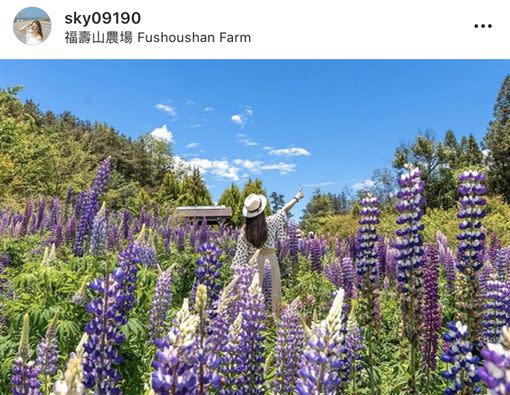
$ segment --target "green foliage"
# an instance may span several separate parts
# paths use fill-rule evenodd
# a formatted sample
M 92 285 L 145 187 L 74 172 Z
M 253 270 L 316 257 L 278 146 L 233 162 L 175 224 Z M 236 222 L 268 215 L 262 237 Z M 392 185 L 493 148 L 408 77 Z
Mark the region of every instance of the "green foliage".
M 510 75 L 505 78 L 500 90 L 494 109 L 494 120 L 490 123 L 488 132 L 485 137 L 485 141 L 486 145 L 489 150 L 489 174 L 488 185 L 493 193 L 502 195 L 507 203 L 510 203 L 510 105 Z
M 483 162 L 483 156 L 478 144 L 473 136 L 463 137 L 459 145 L 454 133 L 450 129 L 446 134 L 443 142 L 437 140 L 431 132 L 417 134 L 414 143 L 401 145 L 396 149 L 393 164 L 395 169 L 401 169 L 407 162 L 419 167 L 423 173 L 423 178 L 426 186 L 425 192 L 428 208 L 450 208 L 455 206 L 457 197 L 456 189 L 457 183 L 455 175 L 466 167 L 481 166 Z
M 181 186 L 179 180 L 174 172 L 167 172 L 164 177 L 161 185 L 157 194 L 156 199 L 158 203 L 164 206 L 173 207 L 177 206 L 179 197 L 181 192 Z
M 232 216 L 231 220 L 236 226 L 240 226 L 243 222 L 242 211 L 242 204 L 241 193 L 238 187 L 233 183 L 226 189 L 225 189 L 218 201 L 218 205 L 224 205 L 232 209 Z
M 322 193 L 320 189 L 316 189 L 306 206 L 303 213 L 300 226 L 303 230 L 308 231 L 317 229 L 321 220 L 325 217 L 347 212 L 349 208 L 349 203 L 345 191 L 337 195 L 330 193 Z
M 181 191 L 179 198 L 179 204 L 183 206 L 203 206 L 212 205 L 212 201 L 211 196 L 203 179 L 198 169 L 199 168 L 194 168 L 190 174 L 186 174 L 183 178 L 180 191 Z
M 158 192 L 165 176 L 170 170 L 180 177 L 185 170 L 173 164 L 172 152 L 168 144 L 149 135 L 144 135 L 133 141 L 106 124 L 83 121 L 68 112 L 56 115 L 50 111 L 43 113 L 31 100 L 23 104 L 15 95 L 22 89 L 18 87 L 0 91 L 0 202 L 15 205 L 26 196 L 64 196 L 68 188 L 75 190 L 82 190 L 89 184 L 99 162 L 107 156 L 112 157 L 112 171 L 107 199 L 110 208 L 117 209 L 128 205 L 130 197 L 136 196 L 140 187 L 150 194 Z M 199 198 L 209 202 L 208 194 L 203 191 Z

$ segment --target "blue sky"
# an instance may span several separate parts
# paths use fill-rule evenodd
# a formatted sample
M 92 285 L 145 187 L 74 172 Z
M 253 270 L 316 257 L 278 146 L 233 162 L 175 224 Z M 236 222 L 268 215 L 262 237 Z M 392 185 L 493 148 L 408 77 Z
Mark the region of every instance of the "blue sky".
M 23 84 L 22 99 L 32 98 L 43 109 L 59 113 L 68 110 L 83 119 L 108 123 L 125 135 L 135 138 L 146 132 L 173 139 L 173 153 L 201 167 L 215 200 L 233 180 L 241 185 L 247 177 L 262 177 L 268 192 L 277 191 L 289 199 L 303 183 L 305 195 L 310 196 L 316 185 L 326 191 L 339 192 L 345 187 L 356 187 L 370 178 L 374 169 L 390 166 L 395 148 L 399 143 L 409 141 L 420 131 L 431 130 L 441 137 L 447 129 L 453 129 L 459 136 L 472 133 L 481 140 L 492 116 L 492 109 L 501 83 L 510 70 L 510 61 L 164 61 L 0 61 L 0 87 Z M 303 209 L 306 199 L 297 209 Z

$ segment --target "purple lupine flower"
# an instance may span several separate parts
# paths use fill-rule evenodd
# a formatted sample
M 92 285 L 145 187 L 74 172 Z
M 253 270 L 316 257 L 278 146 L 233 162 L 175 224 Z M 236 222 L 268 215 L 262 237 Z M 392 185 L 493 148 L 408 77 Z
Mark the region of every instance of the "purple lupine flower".
M 380 236 L 377 245 L 378 260 L 379 266 L 377 271 L 379 276 L 379 277 L 381 284 L 384 280 L 386 272 L 386 267 L 387 245 L 384 236 Z
M 377 307 L 379 295 L 377 280 L 378 278 L 377 273 L 378 253 L 376 243 L 378 239 L 376 231 L 376 227 L 379 222 L 380 211 L 377 198 L 370 194 L 359 201 L 361 205 L 357 243 L 356 260 L 356 271 L 358 278 L 358 286 L 360 301 L 360 321 L 363 327 L 369 331 L 373 332 L 377 325 Z M 372 338 L 367 335 L 367 339 Z
M 389 246 L 386 250 L 386 278 L 388 278 L 392 283 L 396 281 L 397 277 L 397 261 L 398 251 L 396 248 L 392 247 Z
M 311 267 L 312 271 L 319 272 L 319 274 L 322 270 L 322 260 L 321 247 L 321 243 L 319 239 L 313 239 L 311 242 L 310 253 Z
M 474 342 L 480 339 L 482 324 L 482 314 L 483 308 L 480 303 L 480 286 L 477 272 L 483 267 L 483 255 L 485 236 L 481 220 L 486 214 L 485 208 L 486 201 L 482 196 L 487 192 L 484 184 L 485 176 L 477 171 L 465 171 L 459 177 L 460 183 L 459 190 L 460 210 L 457 216 L 461 221 L 459 225 L 457 263 L 457 268 L 461 277 L 462 284 L 460 291 L 458 307 L 462 318 L 469 329 L 470 340 Z
M 63 243 L 64 242 L 63 233 L 63 226 L 61 221 L 60 218 L 59 218 L 54 228 L 54 238 L 53 236 L 54 243 L 56 247 L 60 247 Z
M 272 282 L 271 263 L 267 259 L 264 264 L 263 275 L 262 287 L 262 291 L 266 308 L 270 312 L 272 308 Z
M 190 249 L 192 252 L 196 252 L 197 234 L 195 228 L 196 227 L 193 227 L 190 232 L 189 237 L 189 243 Z
M 342 287 L 342 266 L 340 262 L 338 261 L 334 261 L 324 266 L 323 273 L 326 278 L 337 288 Z
M 427 256 L 424 273 L 423 315 L 422 334 L 423 338 L 422 349 L 422 361 L 425 366 L 432 370 L 436 370 L 439 331 L 441 327 L 442 319 L 442 313 L 439 301 L 438 271 L 439 261 L 438 248 L 436 244 L 431 244 L 426 247 Z
M 289 255 L 291 259 L 292 265 L 296 265 L 298 261 L 299 247 L 299 243 L 297 231 L 297 225 L 295 221 L 291 219 L 288 225 L 287 231 L 289 243 Z
M 138 248 L 140 258 L 140 262 L 143 266 L 150 267 L 156 267 L 158 263 L 156 249 L 153 243 L 153 240 L 151 236 L 151 229 L 147 235 L 146 230 L 146 226 L 144 222 L 135 242 Z
M 165 228 L 163 234 L 163 241 L 164 247 L 166 254 L 169 254 L 170 253 L 171 245 L 171 236 L 172 232 L 170 227 L 168 226 L 166 227 Z
M 394 246 L 398 249 L 397 262 L 397 277 L 401 294 L 401 309 L 405 335 L 410 344 L 409 358 L 412 363 L 410 367 L 409 387 L 411 392 L 417 391 L 416 376 L 419 360 L 417 356 L 419 345 L 420 324 L 419 312 L 423 281 L 423 267 L 424 255 L 423 240 L 421 232 L 424 228 L 421 219 L 424 213 L 425 201 L 423 194 L 425 185 L 421 178 L 421 172 L 418 168 L 411 165 L 406 165 L 406 170 L 398 180 L 400 188 L 397 194 L 398 201 L 396 207 L 400 214 L 396 222 L 400 227 L 396 232 L 397 238 Z
M 217 354 L 210 352 L 212 348 L 208 338 L 208 333 L 209 315 L 207 311 L 208 302 L 207 297 L 207 287 L 203 284 L 199 284 L 196 291 L 195 307 L 198 317 L 198 326 L 197 355 L 198 363 L 196 367 L 197 377 L 198 382 L 197 395 L 204 395 L 208 393 L 210 388 L 218 388 L 220 384 L 220 377 L 217 371 L 221 361 Z
M 130 210 L 126 209 L 123 211 L 122 228 L 122 233 L 125 240 L 128 240 L 130 235 L 130 227 L 131 215 Z
M 350 320 L 349 320 L 347 324 L 348 325 L 347 332 L 347 336 L 346 340 L 345 345 L 347 352 L 348 369 L 344 372 L 344 376 L 343 378 L 344 382 L 348 380 L 355 380 L 355 377 L 352 377 L 363 367 L 362 362 L 363 340 L 362 333 L 361 329 Z
M 259 276 L 255 274 L 251 284 L 247 291 L 242 298 L 242 319 L 240 335 L 242 339 L 238 349 L 240 362 L 242 360 L 242 371 L 238 385 L 240 394 L 265 394 L 264 383 L 264 336 L 265 326 L 264 322 L 266 318 L 264 299 L 259 283 Z
M 507 267 L 509 258 L 508 257 L 507 251 L 504 250 L 506 249 L 499 249 L 495 254 L 495 258 L 493 262 L 493 266 L 497 274 L 500 281 L 506 281 L 507 279 Z
M 443 261 L 445 277 L 446 281 L 447 289 L 450 294 L 454 294 L 453 293 L 455 289 L 456 273 L 456 268 L 455 259 L 452 253 L 448 250 L 447 254 L 444 257 L 445 260 Z
M 344 291 L 339 289 L 336 295 L 331 308 L 327 317 L 316 326 L 304 350 L 299 375 L 296 386 L 296 393 L 300 395 L 319 394 L 332 395 L 337 393 L 337 389 L 342 383 L 342 377 L 340 372 L 344 371 L 345 367 L 348 363 L 346 350 L 344 346 L 343 315 L 343 301 Z
M 106 254 L 107 244 L 107 234 L 108 220 L 105 209 L 105 204 L 103 203 L 102 207 L 96 215 L 93 221 L 90 238 L 90 252 L 93 256 L 97 257 L 101 257 Z
M 510 393 L 510 331 L 508 327 L 502 329 L 501 340 L 499 343 L 488 343 L 481 351 L 481 355 L 483 359 L 483 366 L 477 370 L 477 373 L 487 386 L 489 395 L 506 395 Z
M 51 203 L 49 216 L 47 221 L 46 226 L 48 230 L 53 230 L 57 222 L 60 217 L 60 201 L 58 197 L 57 197 L 53 199 Z
M 109 227 L 107 239 L 107 249 L 109 250 L 113 250 L 119 243 L 119 230 L 118 226 L 114 225 L 110 227 Z
M 173 325 L 167 336 L 156 340 L 157 349 L 155 358 L 152 364 L 154 368 L 152 375 L 152 388 L 156 394 L 161 395 L 173 394 L 178 395 L 192 394 L 196 392 L 198 382 L 197 373 L 195 368 L 198 362 L 196 350 L 198 345 L 195 334 L 198 323 L 198 317 L 190 313 L 189 308 L 188 300 L 184 299 L 182 308 L 177 314 L 174 320 Z
M 484 298 L 485 303 L 483 316 L 484 338 L 486 343 L 497 343 L 500 338 L 501 332 L 504 326 L 510 325 L 510 289 L 508 285 L 496 278 L 498 277 L 494 275 L 487 281 Z
M 350 257 L 347 256 L 342 259 L 341 264 L 341 277 L 342 279 L 341 288 L 343 288 L 345 293 L 344 297 L 345 299 L 345 303 L 349 305 L 354 296 L 356 281 L 356 275 L 353 263 Z
M 490 263 L 494 263 L 498 254 L 502 247 L 502 243 L 500 237 L 499 239 L 495 233 L 491 231 L 489 234 L 490 240 L 490 245 L 486 252 L 486 258 L 492 262 Z
M 243 311 L 244 306 L 243 299 L 248 292 L 248 290 L 257 271 L 256 267 L 249 265 L 243 265 L 241 266 L 237 266 L 233 268 L 237 278 L 235 289 L 234 288 L 233 292 L 236 296 L 236 300 L 231 304 L 231 317 L 237 317 L 237 315 Z
M 480 389 L 477 384 L 481 380 L 476 370 L 477 365 L 479 362 L 479 357 L 473 354 L 473 345 L 468 339 L 468 327 L 459 321 L 455 323 L 452 322 L 448 323 L 448 330 L 444 335 L 444 341 L 448 343 L 448 348 L 446 352 L 442 354 L 442 360 L 451 366 L 447 370 L 442 372 L 443 376 L 449 383 L 445 391 L 445 395 L 453 395 L 459 393 L 479 393 Z M 462 390 L 470 392 L 461 392 Z
M 86 357 L 83 363 L 84 377 L 84 385 L 90 389 L 95 389 L 97 393 L 106 394 L 120 394 L 121 390 L 117 388 L 117 382 L 121 379 L 116 367 L 123 359 L 118 350 L 119 345 L 125 340 L 121 328 L 127 321 L 127 313 L 133 307 L 135 299 L 134 295 L 137 267 L 139 260 L 139 248 L 134 244 L 130 244 L 127 249 L 119 254 L 119 265 L 107 277 L 94 280 L 90 285 L 91 289 L 100 295 L 99 297 L 88 304 L 87 311 L 95 316 L 84 326 L 88 337 L 84 345 Z
M 223 344 L 221 356 L 222 359 L 220 367 L 221 385 L 219 389 L 219 395 L 236 395 L 240 394 L 239 387 L 241 380 L 240 376 L 243 371 L 244 366 L 244 362 L 241 358 L 239 351 L 240 345 L 243 340 L 241 336 L 241 329 L 243 318 L 240 312 L 237 317 L 228 329 L 226 333 L 227 338 L 227 342 Z
M 485 295 L 485 293 L 487 289 L 487 284 L 489 280 L 495 273 L 494 269 L 490 261 L 487 261 L 483 266 L 477 273 L 479 286 L 479 297 L 483 299 Z
M 45 219 L 45 215 L 46 201 L 45 199 L 41 198 L 40 203 L 39 201 L 38 212 L 36 222 L 36 229 L 38 230 L 42 230 Z
M 22 331 L 18 353 L 13 362 L 12 373 L 12 395 L 41 395 L 40 389 L 41 385 L 38 379 L 39 370 L 37 368 L 34 361 L 29 361 L 29 318 L 28 314 L 24 314 Z
M 58 348 L 56 335 L 58 318 L 59 313 L 56 312 L 47 330 L 44 338 L 40 342 L 37 349 L 37 357 L 35 363 L 40 375 L 52 376 L 57 372 L 58 352 Z
M 185 245 L 185 229 L 182 227 L 178 227 L 175 232 L 175 241 L 177 250 L 180 252 L 184 251 Z
M 100 165 L 91 189 L 86 196 L 86 200 L 83 204 L 80 215 L 80 221 L 73 249 L 73 254 L 76 256 L 83 256 L 85 239 L 89 233 L 92 222 L 96 214 L 99 210 L 99 199 L 105 190 L 111 170 L 111 160 L 108 156 Z
M 64 236 L 65 243 L 68 243 L 72 242 L 75 234 L 76 226 L 76 218 L 73 214 L 73 216 L 71 216 L 67 223 L 65 227 Z
M 299 301 L 296 300 L 284 308 L 282 313 L 275 344 L 275 377 L 272 385 L 272 389 L 275 394 L 291 394 L 295 393 L 295 386 L 299 371 L 300 363 L 302 356 L 302 350 L 304 346 L 304 332 L 299 313 Z
M 199 245 L 202 245 L 210 242 L 210 231 L 207 222 L 205 218 L 202 219 L 198 234 L 198 241 Z
M 208 299 L 210 305 L 216 302 L 219 297 L 221 286 L 219 279 L 221 274 L 220 271 L 223 265 L 219 258 L 223 252 L 218 247 L 211 243 L 207 243 L 200 246 L 199 251 L 201 255 L 197 262 L 197 268 L 195 271 L 195 289 L 199 284 L 203 284 L 207 287 L 208 293 Z
M 209 329 L 210 333 L 209 340 L 211 354 L 220 355 L 223 348 L 229 341 L 229 326 L 235 320 L 231 315 L 232 308 L 231 308 L 233 301 L 238 297 L 235 293 L 235 289 L 237 285 L 239 277 L 235 276 L 233 280 L 228 284 L 225 287 L 222 291 L 221 295 L 216 304 L 216 306 L 212 305 L 216 313 L 211 318 L 210 328 Z
M 19 232 L 19 236 L 24 237 L 27 233 L 29 222 L 32 216 L 33 210 L 33 205 L 32 201 L 28 200 L 26 203 L 25 211 L 21 220 L 21 226 Z
M 172 268 L 169 268 L 164 271 L 160 271 L 157 282 L 152 301 L 150 313 L 149 331 L 151 340 L 153 341 L 163 336 L 167 330 L 165 321 L 170 307 L 172 298 L 171 285 L 173 277 L 172 274 Z

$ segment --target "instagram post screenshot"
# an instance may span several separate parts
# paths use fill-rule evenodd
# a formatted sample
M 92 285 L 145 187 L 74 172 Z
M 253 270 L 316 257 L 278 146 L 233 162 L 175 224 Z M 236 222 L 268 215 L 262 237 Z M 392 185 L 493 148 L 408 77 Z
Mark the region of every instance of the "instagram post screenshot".
M 0 395 L 510 395 L 510 2 L 501 0 L 479 1 L 330 0 L 188 1 L 7 1 L 0 2 Z

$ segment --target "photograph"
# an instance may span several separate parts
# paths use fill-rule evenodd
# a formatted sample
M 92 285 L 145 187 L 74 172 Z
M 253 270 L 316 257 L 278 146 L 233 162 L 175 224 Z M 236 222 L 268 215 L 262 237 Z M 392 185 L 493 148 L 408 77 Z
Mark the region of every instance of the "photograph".
M 46 12 L 39 8 L 35 7 L 28 7 L 20 11 L 15 17 L 13 23 L 13 30 L 16 37 L 22 42 L 27 45 L 39 45 L 47 39 L 51 31 L 51 21 Z
M 1 60 L 0 70 L 0 394 L 104 394 L 300 394 L 508 394 L 510 378 L 510 168 L 510 60 L 90 60 Z M 34 41 L 45 24 L 29 11 L 15 23 L 31 28 Z

